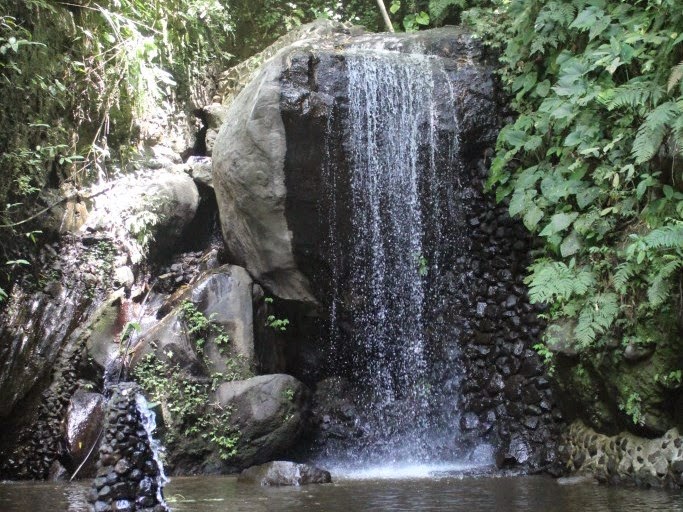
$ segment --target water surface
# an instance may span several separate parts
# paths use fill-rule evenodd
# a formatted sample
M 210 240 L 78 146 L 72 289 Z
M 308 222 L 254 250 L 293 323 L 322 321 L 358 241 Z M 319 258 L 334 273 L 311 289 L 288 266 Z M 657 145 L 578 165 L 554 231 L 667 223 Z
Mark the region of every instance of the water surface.
M 585 512 L 626 511 L 630 512 L 669 511 L 683 512 L 683 496 L 680 492 L 607 487 L 590 484 L 560 485 L 555 480 L 544 477 L 497 477 L 475 478 L 459 476 L 446 476 L 439 478 L 397 479 L 339 479 L 333 484 L 292 488 L 263 488 L 237 484 L 235 477 L 208 477 L 174 478 L 166 488 L 166 495 L 174 512 L 227 512 L 318 511 L 332 512 L 427 511 L 471 512 L 480 511 L 513 512 L 521 511 Z M 0 512 L 87 512 L 88 508 L 85 498 L 89 488 L 89 482 L 71 484 L 27 483 L 0 483 Z

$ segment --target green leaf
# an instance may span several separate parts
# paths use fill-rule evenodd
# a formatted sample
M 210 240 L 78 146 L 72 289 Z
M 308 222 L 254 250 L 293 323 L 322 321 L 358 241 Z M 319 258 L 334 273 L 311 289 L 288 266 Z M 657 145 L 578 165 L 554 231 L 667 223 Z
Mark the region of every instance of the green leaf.
M 542 210 L 534 204 L 530 206 L 523 218 L 523 222 L 526 228 L 531 231 L 535 230 L 536 227 L 544 215 Z
M 536 94 L 540 97 L 545 98 L 548 94 L 550 91 L 550 81 L 546 79 L 541 82 L 538 83 L 536 87 Z
M 578 216 L 578 213 L 559 213 L 552 216 L 550 222 L 538 235 L 548 237 L 567 229 Z
M 582 244 L 580 239 L 576 231 L 572 231 L 563 241 L 560 246 L 560 251 L 562 256 L 566 258 L 575 254 L 582 248 Z
M 424 26 L 429 25 L 430 19 L 429 14 L 423 11 L 420 12 L 420 13 L 416 15 L 415 20 L 417 23 Z

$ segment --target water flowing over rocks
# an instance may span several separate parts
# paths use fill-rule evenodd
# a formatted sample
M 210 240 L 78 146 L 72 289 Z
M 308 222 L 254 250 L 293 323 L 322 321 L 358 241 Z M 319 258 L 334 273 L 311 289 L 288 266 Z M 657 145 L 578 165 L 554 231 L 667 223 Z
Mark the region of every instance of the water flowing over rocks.
M 367 464 L 394 460 L 421 463 L 470 460 L 533 470 L 558 468 L 559 460 L 555 444 L 563 420 L 538 355 L 531 348 L 545 326 L 530 303 L 522 280 L 532 243 L 522 226 L 508 217 L 506 205 L 497 205 L 484 186 L 498 128 L 505 113 L 486 53 L 467 32 L 452 27 L 413 34 L 377 35 L 337 23 L 319 21 L 296 30 L 258 58 L 222 76 L 224 103 L 203 108 L 207 155 L 192 155 L 182 164 L 178 152 L 151 148 L 144 168 L 95 189 L 57 244 L 44 247 L 38 284 L 17 288 L 0 326 L 0 421 L 13 434 L 0 442 L 3 478 L 41 478 L 79 465 L 99 423 L 97 405 L 111 384 L 134 377 L 158 405 L 159 433 L 167 443 L 167 468 L 172 475 L 234 472 L 281 457 Z M 130 459 L 125 451 L 147 453 L 130 399 L 126 386 L 115 391 L 102 446 L 94 502 L 102 510 L 152 508 L 153 470 Z M 325 480 L 325 474 L 278 461 L 287 481 Z M 130 494 L 137 484 L 143 501 Z
M 487 168 L 503 113 L 493 74 L 482 48 L 465 32 L 454 28 L 399 35 L 373 35 L 338 24 L 319 22 L 303 28 L 296 41 L 273 50 L 260 70 L 242 70 L 243 82 L 231 84 L 224 93 L 227 119 L 217 137 L 213 151 L 215 188 L 228 252 L 274 295 L 308 312 L 309 335 L 295 340 L 300 353 L 313 353 L 312 344 L 325 356 L 287 363 L 294 374 L 324 389 L 323 378 L 350 378 L 346 404 L 341 406 L 316 393 L 313 422 L 320 436 L 313 444 L 331 458 L 330 439 L 336 437 L 340 455 L 362 458 L 400 457 L 395 451 L 410 445 L 409 457 L 432 460 L 457 457 L 483 442 L 498 446 L 500 466 L 551 467 L 558 463 L 554 442 L 562 419 L 537 354 L 531 348 L 544 326 L 527 298 L 522 278 L 532 244 L 524 229 L 484 192 Z
M 152 449 L 152 440 L 144 425 L 143 413 L 139 408 L 136 397 L 142 391 L 139 386 L 131 383 L 122 383 L 111 388 L 111 396 L 108 402 L 103 442 L 99 450 L 99 459 L 97 463 L 97 473 L 89 499 L 95 512 L 137 511 L 146 512 L 168 512 L 161 489 L 166 482 L 163 469 L 158 462 Z

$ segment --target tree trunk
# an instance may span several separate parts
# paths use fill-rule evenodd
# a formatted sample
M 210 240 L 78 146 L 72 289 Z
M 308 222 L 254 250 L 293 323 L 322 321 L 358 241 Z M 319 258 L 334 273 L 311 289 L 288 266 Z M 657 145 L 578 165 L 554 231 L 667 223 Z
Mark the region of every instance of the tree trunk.
M 384 22 L 389 32 L 393 33 L 394 29 L 383 1 L 384 0 L 376 0 L 379 8 L 381 12 Z

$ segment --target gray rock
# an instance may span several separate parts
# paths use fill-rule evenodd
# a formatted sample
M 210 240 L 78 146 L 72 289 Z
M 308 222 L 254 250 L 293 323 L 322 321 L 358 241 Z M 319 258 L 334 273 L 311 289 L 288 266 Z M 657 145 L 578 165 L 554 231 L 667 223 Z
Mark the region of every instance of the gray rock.
M 656 345 L 652 344 L 648 345 L 642 345 L 631 342 L 624 348 L 624 357 L 627 361 L 632 362 L 637 362 L 645 360 L 652 356 L 655 351 Z
M 104 420 L 104 398 L 101 394 L 88 392 L 78 389 L 71 398 L 66 417 L 66 445 L 74 470 L 86 459 L 91 449 L 97 444 Z M 79 477 L 84 478 L 94 477 L 97 451 L 93 451 L 94 455 L 90 457 L 87 464 L 80 470 Z
M 213 189 L 212 160 L 208 157 L 204 157 L 190 156 L 186 163 L 190 175 L 196 183 L 203 185 L 209 188 Z
M 274 58 L 240 94 L 227 115 L 227 120 L 220 130 L 213 153 L 213 167 L 214 183 L 225 241 L 237 263 L 247 268 L 251 274 L 281 298 L 314 302 L 310 284 L 297 267 L 292 248 L 292 235 L 285 217 L 286 189 L 284 171 L 286 147 L 284 126 L 280 113 L 280 79 L 285 61 L 284 55 Z
M 212 104 L 205 106 L 203 110 L 205 115 L 207 126 L 207 130 L 205 138 L 206 148 L 206 154 L 211 156 L 213 151 L 220 127 L 228 120 L 228 108 L 218 103 L 212 103 Z
M 132 269 L 128 266 L 123 266 L 115 269 L 113 279 L 115 284 L 118 284 L 119 286 L 123 286 L 127 289 L 130 289 L 134 283 L 135 279 Z
M 548 332 L 551 336 L 547 344 L 548 349 L 554 353 L 570 357 L 575 357 L 578 353 L 575 346 L 574 331 L 576 324 L 576 320 L 568 320 L 564 321 L 557 321 L 553 324 L 548 326 Z
M 237 449 L 236 464 L 244 468 L 270 460 L 292 446 L 303 431 L 303 418 L 308 408 L 310 397 L 310 393 L 304 385 L 292 376 L 281 374 L 274 374 L 255 377 L 242 381 L 227 382 L 220 385 L 213 396 L 220 406 L 232 409 L 231 422 L 241 434 Z
M 221 326 L 229 336 L 234 353 L 244 358 L 247 364 L 252 365 L 254 357 L 253 314 L 252 305 L 252 287 L 253 281 L 245 269 L 232 265 L 226 265 L 221 267 L 196 283 L 191 289 L 191 299 L 204 314 L 216 324 Z M 215 371 L 225 372 L 225 361 L 214 344 L 208 344 L 207 353 L 215 365 Z
M 144 355 L 154 352 L 161 358 L 177 363 L 192 374 L 202 376 L 206 374 L 205 363 L 209 366 L 209 374 L 227 372 L 229 367 L 234 370 L 236 361 L 241 369 L 248 372 L 254 364 L 254 353 L 252 299 L 252 279 L 243 268 L 231 265 L 225 265 L 205 274 L 191 287 L 186 289 L 175 298 L 175 308 L 144 335 L 144 345 L 136 351 L 134 363 L 138 362 Z M 198 310 L 227 333 L 229 338 L 227 345 L 219 347 L 215 344 L 216 332 L 210 333 L 203 347 L 203 353 L 199 354 L 197 348 L 182 319 L 182 313 L 180 305 L 184 300 L 191 300 L 196 306 Z
M 238 478 L 238 483 L 254 484 L 265 486 L 297 486 L 311 484 L 329 483 L 332 481 L 330 473 L 328 471 L 306 464 L 299 464 L 287 461 L 275 461 L 257 466 L 253 466 L 242 471 Z
M 563 477 L 559 478 L 555 481 L 560 485 L 567 486 L 587 484 L 595 484 L 596 482 L 594 478 L 590 476 L 580 475 L 575 475 L 577 476 Z

